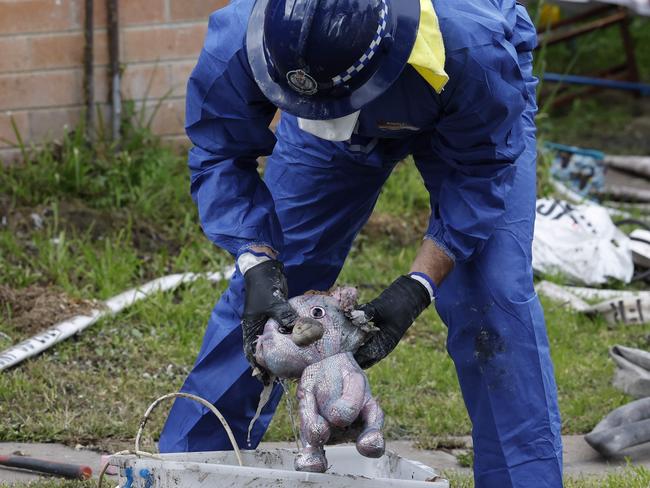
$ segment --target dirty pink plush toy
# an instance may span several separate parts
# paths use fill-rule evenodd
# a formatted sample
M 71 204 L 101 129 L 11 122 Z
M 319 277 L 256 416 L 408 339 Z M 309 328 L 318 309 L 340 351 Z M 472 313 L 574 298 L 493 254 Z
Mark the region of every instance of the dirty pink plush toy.
M 276 321 L 269 320 L 256 345 L 256 359 L 269 373 L 280 378 L 300 378 L 297 391 L 302 448 L 295 461 L 295 467 L 297 471 L 325 472 L 328 466 L 324 448 L 332 433 L 348 429 L 357 420 L 361 420 L 361 432 L 355 441 L 358 452 L 367 457 L 377 458 L 384 454 L 385 446 L 382 432 L 384 415 L 376 400 L 372 397 L 367 377 L 352 355 L 363 343 L 368 333 L 372 333 L 371 326 L 352 319 L 358 292 L 353 288 L 338 288 L 330 294 L 311 294 L 295 297 L 289 301 L 301 318 L 310 319 L 296 324 L 293 335 L 280 334 Z

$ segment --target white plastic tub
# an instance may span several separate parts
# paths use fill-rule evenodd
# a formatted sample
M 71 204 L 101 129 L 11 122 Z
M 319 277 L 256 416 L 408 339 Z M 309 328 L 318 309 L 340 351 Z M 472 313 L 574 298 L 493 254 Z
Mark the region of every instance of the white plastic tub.
M 360 456 L 354 446 L 335 446 L 327 448 L 327 457 L 331 468 L 324 474 L 297 472 L 293 467 L 295 452 L 288 449 L 242 451 L 243 467 L 238 465 L 233 452 L 221 452 L 162 454 L 162 460 L 132 456 L 113 456 L 109 463 L 118 467 L 120 488 L 193 488 L 197 487 L 296 488 L 318 487 L 339 488 L 347 487 L 370 488 L 392 487 L 399 488 L 449 488 L 449 482 L 439 477 L 433 469 L 418 462 L 405 459 L 391 452 L 379 459 L 371 459 Z

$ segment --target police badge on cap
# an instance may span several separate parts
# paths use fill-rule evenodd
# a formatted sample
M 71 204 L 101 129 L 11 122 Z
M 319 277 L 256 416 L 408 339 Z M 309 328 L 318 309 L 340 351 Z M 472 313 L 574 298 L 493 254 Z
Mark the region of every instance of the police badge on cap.
M 290 87 L 295 91 L 303 95 L 314 95 L 318 90 L 317 81 L 302 69 L 296 69 L 288 72 L 286 76 Z

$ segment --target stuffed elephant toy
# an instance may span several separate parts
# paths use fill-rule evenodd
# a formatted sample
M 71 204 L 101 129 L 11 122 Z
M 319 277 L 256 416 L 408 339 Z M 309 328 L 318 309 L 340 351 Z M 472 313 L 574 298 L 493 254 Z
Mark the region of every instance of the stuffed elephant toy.
M 297 390 L 299 406 L 300 435 L 302 447 L 295 461 L 295 469 L 299 471 L 325 472 L 328 467 L 324 446 L 333 434 L 343 432 L 360 423 L 361 432 L 356 439 L 357 451 L 366 457 L 377 458 L 384 454 L 385 444 L 382 432 L 384 415 L 376 400 L 372 397 L 367 376 L 354 359 L 353 353 L 362 345 L 373 328 L 363 320 L 354 319 L 358 291 L 353 288 L 339 288 L 328 294 L 306 294 L 289 300 L 299 317 L 292 334 L 280 334 L 276 321 L 269 320 L 256 344 L 256 361 L 275 377 L 299 379 Z

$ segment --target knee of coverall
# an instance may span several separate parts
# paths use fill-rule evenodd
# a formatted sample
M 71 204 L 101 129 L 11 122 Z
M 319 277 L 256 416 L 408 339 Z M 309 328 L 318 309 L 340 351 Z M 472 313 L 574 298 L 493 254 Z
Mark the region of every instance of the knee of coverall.
M 237 268 L 231 278 L 227 288 L 218 300 L 211 312 L 200 350 L 195 363 L 194 368 L 200 367 L 201 363 L 206 356 L 213 351 L 216 345 L 220 343 L 235 330 L 240 330 L 240 324 L 244 306 L 244 300 L 245 286 L 243 277 Z
M 469 313 L 473 310 L 485 311 L 494 306 L 500 307 L 505 313 L 514 312 L 516 316 L 518 305 L 527 303 L 535 297 L 532 263 L 532 243 L 534 227 L 536 196 L 536 143 L 533 131 L 526 131 L 526 149 L 515 163 L 517 168 L 513 185 L 506 199 L 506 211 L 497 225 L 493 234 L 476 256 L 466 263 L 458 263 L 440 287 L 440 294 L 436 301 L 436 308 L 449 327 L 449 340 L 453 344 L 456 332 L 464 327 L 455 318 L 465 317 L 466 313 L 458 313 L 464 306 Z M 470 323 L 486 321 L 479 316 L 474 318 Z M 528 125 L 535 122 L 527 121 Z
M 247 435 L 249 423 L 255 412 L 262 388 L 261 383 L 251 376 L 250 367 L 243 353 L 243 340 L 240 324 L 244 301 L 244 280 L 238 270 L 233 276 L 229 285 L 212 312 L 205 332 L 201 349 L 192 370 L 184 382 L 181 391 L 195 394 L 213 403 L 226 418 L 240 447 L 247 448 Z M 230 443 L 222 426 L 210 411 L 192 400 L 180 398 L 175 401 L 160 438 L 160 452 L 174 452 L 220 450 L 230 450 Z M 261 417 L 255 424 L 251 433 L 251 446 L 255 447 L 264 434 L 281 396 L 281 386 L 276 386 L 271 399 L 264 408 Z
M 532 273 L 527 252 L 514 235 L 498 229 L 480 254 L 472 262 L 459 264 L 442 286 L 436 304 L 439 314 L 448 327 L 447 349 L 455 364 L 468 412 L 472 421 L 475 452 L 475 469 L 477 473 L 544 459 L 555 459 L 556 471 L 561 463 L 560 419 L 557 404 L 556 388 L 542 309 L 532 286 Z

